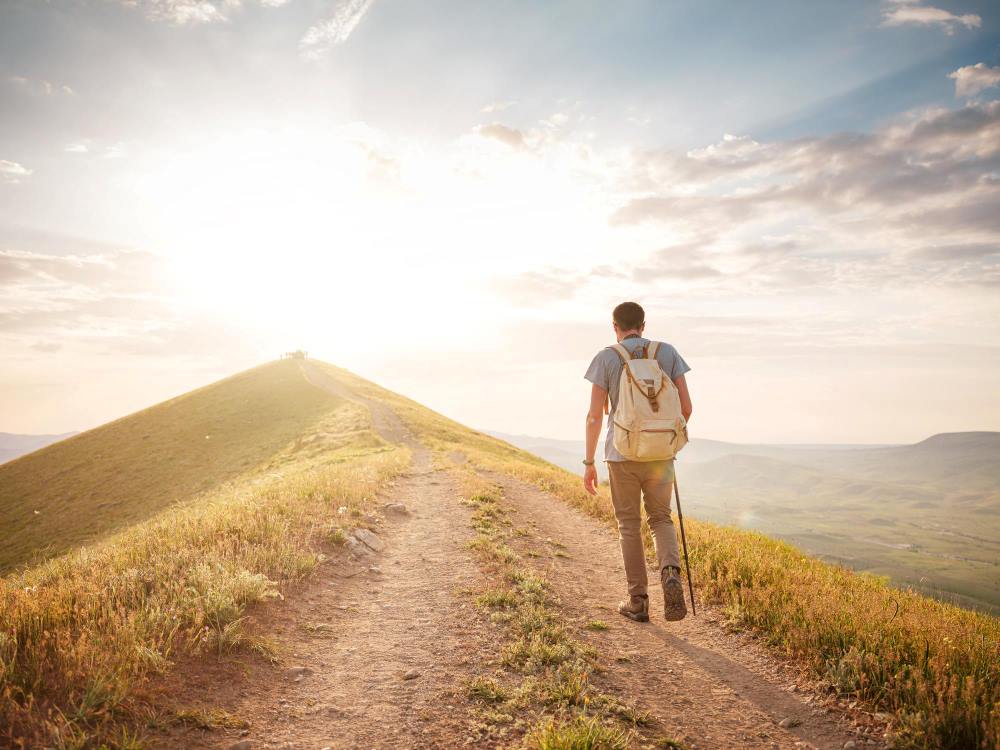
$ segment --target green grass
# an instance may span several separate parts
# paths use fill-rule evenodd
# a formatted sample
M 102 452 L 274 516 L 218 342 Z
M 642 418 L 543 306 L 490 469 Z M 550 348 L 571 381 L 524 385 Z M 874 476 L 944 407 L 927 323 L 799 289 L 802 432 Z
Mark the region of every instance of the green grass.
M 527 746 L 535 750 L 625 750 L 631 742 L 628 733 L 623 730 L 612 728 L 601 722 L 595 717 L 576 716 L 570 719 L 557 720 L 551 717 L 531 732 L 527 739 Z
M 509 724 L 517 714 L 517 726 L 526 728 L 525 741 L 529 747 L 612 748 L 626 747 L 635 736 L 631 729 L 649 720 L 644 712 L 596 689 L 589 680 L 596 653 L 573 635 L 562 617 L 547 581 L 524 563 L 506 541 L 520 535 L 508 524 L 503 523 L 508 512 L 499 490 L 466 466 L 457 469 L 467 502 L 473 508 L 472 527 L 477 533 L 472 548 L 477 551 L 488 579 L 492 581 L 475 599 L 478 607 L 491 613 L 491 620 L 503 624 L 505 637 L 500 650 L 501 681 L 495 677 L 477 676 L 467 686 L 468 696 L 491 708 L 480 713 L 485 726 Z M 503 712 L 492 710 L 502 704 Z
M 206 493 L 251 471 L 267 470 L 269 460 L 313 431 L 317 423 L 340 406 L 340 400 L 306 383 L 293 361 L 281 361 L 255 368 L 29 454 L 0 467 L 0 525 L 5 537 L 0 549 L 0 572 L 50 557 L 155 515 L 172 503 Z M 309 443 L 300 443 L 299 448 L 308 450 Z

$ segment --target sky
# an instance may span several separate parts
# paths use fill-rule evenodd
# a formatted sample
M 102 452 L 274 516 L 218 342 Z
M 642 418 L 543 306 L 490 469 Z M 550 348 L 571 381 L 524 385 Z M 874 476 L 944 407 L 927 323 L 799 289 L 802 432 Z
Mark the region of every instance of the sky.
M 582 376 L 595 353 L 613 341 L 609 314 L 616 303 L 633 299 L 646 307 L 648 336 L 672 343 L 691 366 L 692 436 L 745 442 L 902 443 L 949 430 L 1000 430 L 1000 8 L 988 0 L 838 0 L 834 2 L 470 2 L 466 0 L 5 0 L 0 18 L 0 432 L 40 433 L 87 429 L 298 348 L 374 380 L 480 430 L 581 439 L 590 390 Z

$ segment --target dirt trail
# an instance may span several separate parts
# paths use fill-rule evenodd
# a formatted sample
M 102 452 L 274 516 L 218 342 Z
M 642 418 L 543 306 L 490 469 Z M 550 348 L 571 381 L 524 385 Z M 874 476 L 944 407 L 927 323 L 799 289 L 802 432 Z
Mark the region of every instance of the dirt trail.
M 463 687 L 484 655 L 492 650 L 496 630 L 483 623 L 464 591 L 481 585 L 479 566 L 464 546 L 471 537 L 468 508 L 460 504 L 459 492 L 449 472 L 431 470 L 430 453 L 416 442 L 393 411 L 346 391 L 321 371 L 304 366 L 310 382 L 371 408 L 376 429 L 388 440 L 408 444 L 414 452 L 412 469 L 396 481 L 383 501 L 404 504 L 407 514 L 389 513 L 377 531 L 384 548 L 375 554 L 361 548 L 352 560 L 345 555 L 324 562 L 309 580 L 286 592 L 285 601 L 257 608 L 253 614 L 256 632 L 275 635 L 280 663 L 270 664 L 258 657 L 240 655 L 215 664 L 194 660 L 177 670 L 183 677 L 172 698 L 176 707 L 221 709 L 251 725 L 248 732 L 235 727 L 209 733 L 193 727 L 175 727 L 153 740 L 152 747 L 229 748 L 240 741 L 250 748 L 421 748 L 461 746 L 469 735 Z
M 583 631 L 600 652 L 618 657 L 604 678 L 612 691 L 637 701 L 660 721 L 668 734 L 683 741 L 688 748 L 817 748 L 821 750 L 839 750 L 852 739 L 860 747 L 866 746 L 840 712 L 832 714 L 810 704 L 815 700 L 808 693 L 788 690 L 799 676 L 790 668 L 769 657 L 746 636 L 726 633 L 716 612 L 699 605 L 699 614 L 678 623 L 667 623 L 662 616 L 662 597 L 657 576 L 650 572 L 650 624 L 637 624 L 626 620 L 617 613 L 617 602 L 624 598 L 624 572 L 615 533 L 606 527 L 529 484 L 494 473 L 488 477 L 503 486 L 507 502 L 517 513 L 515 524 L 530 527 L 534 533 L 513 539 L 514 546 L 533 553 L 527 557 L 550 580 L 567 613 L 581 625 L 596 619 L 610 626 L 604 632 Z M 777 725 L 784 719 L 802 723 L 786 729 Z
M 189 725 L 171 725 L 152 738 L 151 748 L 230 748 L 234 747 L 321 750 L 325 748 L 450 748 L 476 744 L 472 709 L 463 688 L 499 651 L 500 633 L 475 607 L 468 592 L 484 585 L 483 573 L 465 545 L 471 539 L 470 514 L 450 473 L 433 470 L 430 456 L 389 408 L 352 393 L 320 370 L 305 363 L 302 372 L 316 386 L 370 407 L 376 428 L 387 440 L 407 444 L 413 451 L 413 465 L 380 500 L 405 504 L 408 514 L 387 514 L 376 527 L 383 550 L 368 553 L 358 544 L 350 560 L 345 552 L 322 563 L 310 579 L 285 591 L 285 600 L 256 608 L 251 614 L 253 630 L 275 639 L 278 663 L 243 653 L 219 661 L 192 659 L 177 665 L 170 696 L 173 707 L 220 710 L 250 726 L 242 730 L 237 723 L 208 732 Z M 807 706 L 803 695 L 786 691 L 790 673 L 739 637 L 725 633 L 711 612 L 678 624 L 632 624 L 613 611 L 622 590 L 623 575 L 615 537 L 610 530 L 529 484 L 493 474 L 505 490 L 506 502 L 515 509 L 515 525 L 534 527 L 535 534 L 515 541 L 553 584 L 569 618 L 581 625 L 598 618 L 610 625 L 606 632 L 579 631 L 603 653 L 607 670 L 596 677 L 604 688 L 651 711 L 667 734 L 683 741 L 690 750 L 717 748 L 842 748 L 853 736 L 842 723 Z M 786 731 L 776 724 L 787 717 L 803 723 Z

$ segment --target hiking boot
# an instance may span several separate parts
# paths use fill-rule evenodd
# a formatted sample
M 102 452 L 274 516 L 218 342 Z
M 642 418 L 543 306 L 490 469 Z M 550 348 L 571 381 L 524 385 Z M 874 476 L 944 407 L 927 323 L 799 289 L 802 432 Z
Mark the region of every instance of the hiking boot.
M 649 622 L 648 607 L 648 596 L 631 596 L 628 600 L 620 602 L 618 610 L 623 616 L 638 622 Z
M 687 613 L 682 582 L 680 578 L 680 569 L 668 565 L 661 572 L 661 581 L 664 598 L 664 616 L 667 621 L 678 621 L 684 619 Z

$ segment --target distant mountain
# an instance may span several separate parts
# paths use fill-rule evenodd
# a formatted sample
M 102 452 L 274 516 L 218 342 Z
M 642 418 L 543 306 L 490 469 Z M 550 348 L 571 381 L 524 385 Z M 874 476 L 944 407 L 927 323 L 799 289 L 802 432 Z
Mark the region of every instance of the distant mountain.
M 720 523 L 750 528 L 791 541 L 805 550 L 853 568 L 891 577 L 895 581 L 959 603 L 1000 613 L 1000 579 L 996 574 L 1000 553 L 1000 432 L 941 433 L 910 445 L 786 445 L 742 444 L 694 438 L 678 458 L 678 473 L 685 509 L 694 515 Z M 584 442 L 489 433 L 575 473 L 580 473 Z
M 59 441 L 74 436 L 77 432 L 71 432 L 60 434 L 28 435 L 7 433 L 0 432 L 0 464 L 42 448 Z

